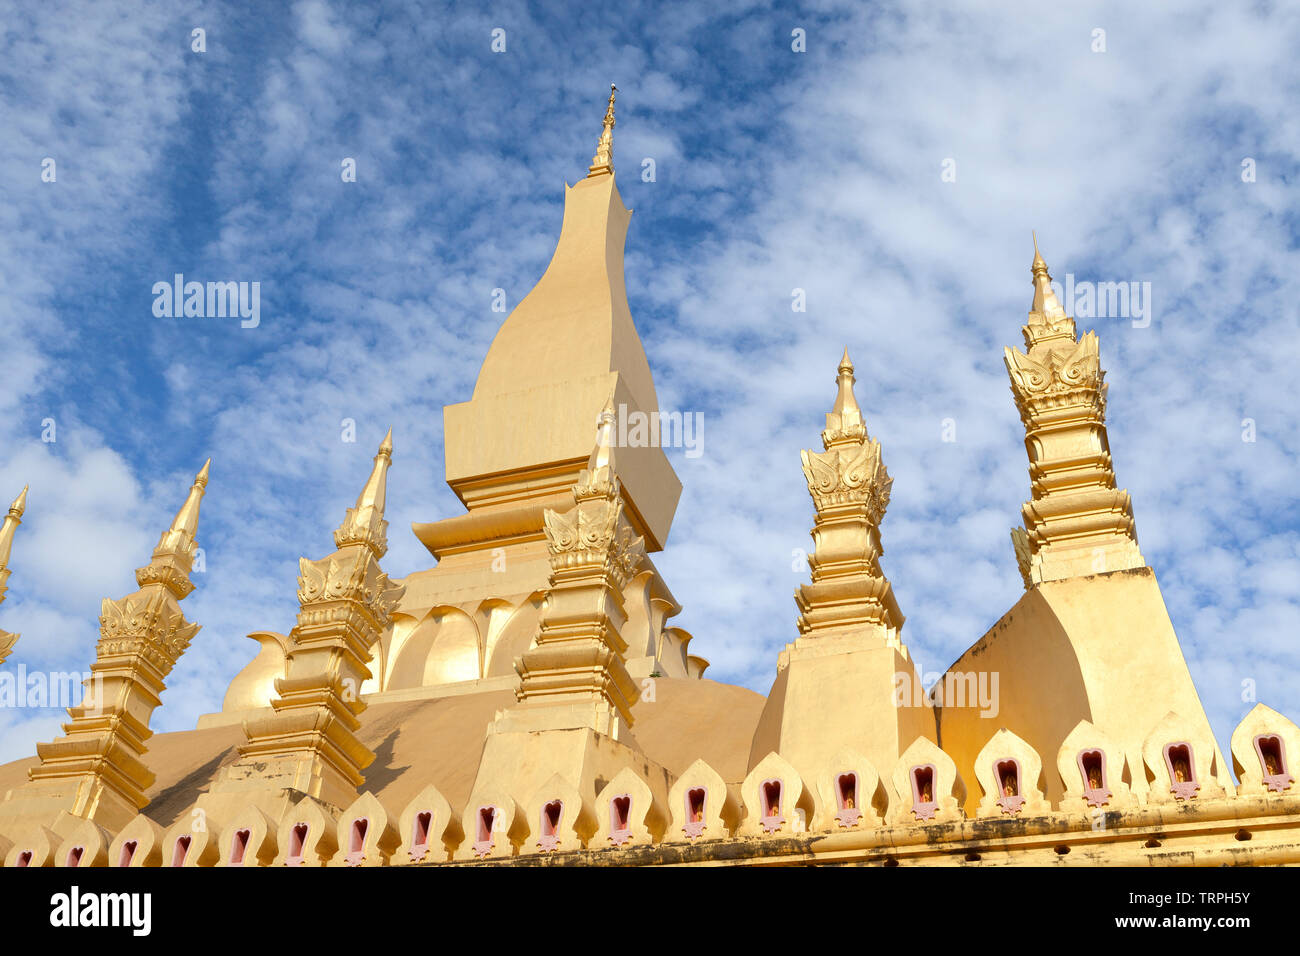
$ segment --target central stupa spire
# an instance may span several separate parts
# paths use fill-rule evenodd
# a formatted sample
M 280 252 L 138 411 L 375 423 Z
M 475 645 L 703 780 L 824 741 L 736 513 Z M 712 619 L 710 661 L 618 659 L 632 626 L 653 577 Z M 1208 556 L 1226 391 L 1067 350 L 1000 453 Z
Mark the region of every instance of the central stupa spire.
M 545 273 L 505 319 L 484 360 L 470 401 L 444 408 L 446 480 L 472 513 L 464 521 L 416 526 L 416 533 L 436 557 L 470 543 L 481 546 L 508 526 L 512 540 L 526 533 L 541 537 L 541 513 L 544 508 L 562 509 L 590 454 L 592 424 L 612 394 L 610 408 L 624 434 L 623 423 L 658 418 L 659 408 L 650 366 L 629 309 L 624 278 L 624 243 L 631 215 L 620 197 L 611 161 L 616 87 L 611 87 L 599 145 L 587 175 L 565 190 L 563 219 L 557 245 Z M 681 486 L 661 446 L 621 446 L 616 473 L 623 489 L 629 520 L 654 553 L 667 541 Z M 491 523 L 471 528 L 477 514 L 492 515 Z
M 615 113 L 614 106 L 617 87 L 611 83 L 611 91 L 603 124 L 603 128 L 596 153 L 589 168 L 588 178 L 609 174 L 613 174 L 612 151 L 612 137 L 615 124 Z

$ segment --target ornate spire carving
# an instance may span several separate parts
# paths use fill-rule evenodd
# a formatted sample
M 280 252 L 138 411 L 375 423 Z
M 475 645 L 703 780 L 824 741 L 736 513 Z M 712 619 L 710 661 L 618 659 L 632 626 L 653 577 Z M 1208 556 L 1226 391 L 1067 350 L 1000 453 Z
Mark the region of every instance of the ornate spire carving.
M 838 369 L 836 400 L 822 435 L 825 452 L 802 451 L 803 471 L 817 512 L 812 533 L 816 547 L 809 561 L 813 583 L 801 586 L 796 593 L 800 635 L 819 636 L 828 633 L 858 633 L 865 629 L 880 636 L 886 643 L 899 644 L 898 632 L 904 619 L 878 561 L 883 552 L 879 528 L 889 501 L 892 481 L 883 463 L 879 442 L 869 437 L 854 392 L 854 369 L 846 348 Z
M 1105 425 L 1106 386 L 1099 358 L 1099 340 L 1094 330 L 1078 338 L 1074 321 L 1066 315 L 1053 290 L 1047 265 L 1038 250 L 1034 236 L 1035 255 L 1031 268 L 1034 296 L 1023 334 L 1027 352 L 1004 348 L 1004 358 L 1016 404 L 1026 431 L 1026 448 L 1030 459 L 1031 499 L 1023 508 L 1025 539 L 1015 539 L 1018 563 L 1027 555 L 1026 587 L 1045 581 L 1146 566 L 1138 549 L 1131 502 L 1127 493 L 1116 488 Z
M 361 772 L 376 756 L 355 736 L 365 704 L 359 690 L 369 677 L 373 648 L 387 628 L 405 588 L 392 583 L 378 562 L 386 550 L 385 483 L 392 452 L 391 430 L 377 452 L 369 480 L 335 536 L 337 551 L 318 561 L 301 558 L 297 597 L 301 605 L 296 625 L 290 634 L 287 673 L 275 681 L 274 715 L 245 720 L 246 743 L 239 748 L 240 758 L 225 771 L 213 792 L 295 790 L 338 808 L 349 806 L 364 778 Z
M 0 529 L 0 604 L 4 601 L 7 590 L 7 582 L 11 572 L 9 566 L 15 529 L 21 524 L 21 519 L 25 511 L 28 487 L 24 486 L 23 490 L 11 505 Z M 21 635 L 0 630 L 0 664 L 5 661 Z
M 598 147 L 589 170 L 588 178 L 609 174 L 613 174 L 612 149 L 612 137 L 615 124 L 615 113 L 614 106 L 615 102 L 616 86 L 611 83 L 611 90 Z
M 536 716 L 543 707 L 547 711 L 540 724 L 531 726 L 586 726 L 615 739 L 634 722 L 630 710 L 636 699 L 636 686 L 625 667 L 627 645 L 620 632 L 627 619 L 621 592 L 646 560 L 644 538 L 636 534 L 625 514 L 620 483 L 614 473 L 613 409 L 611 397 L 598 419 L 596 445 L 574 488 L 575 507 L 562 513 L 547 508 L 543 515 L 552 571 L 536 644 L 516 660 L 518 706 L 507 712 L 507 723 Z
M 186 501 L 154 551 L 151 562 L 136 572 L 139 589 L 128 597 L 102 601 L 99 642 L 82 703 L 68 710 L 71 720 L 63 725 L 64 737 L 36 746 L 41 763 L 29 771 L 30 781 L 20 802 L 91 819 L 112 830 L 123 825 L 149 802 L 145 794 L 155 778 L 142 761 L 150 735 L 149 720 L 165 687 L 164 681 L 201 627 L 186 621 L 178 603 L 194 589 L 190 576 L 201 502 L 208 479 L 210 460 L 196 476 Z

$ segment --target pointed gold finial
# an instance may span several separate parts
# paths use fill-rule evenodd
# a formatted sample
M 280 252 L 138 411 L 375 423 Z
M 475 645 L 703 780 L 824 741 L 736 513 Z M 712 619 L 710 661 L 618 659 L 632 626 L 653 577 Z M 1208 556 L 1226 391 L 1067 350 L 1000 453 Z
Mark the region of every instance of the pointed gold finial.
M 164 532 L 154 553 L 155 558 L 167 555 L 188 555 L 192 553 L 200 515 L 200 506 L 209 478 L 211 459 L 208 458 L 193 481 L 185 502 L 177 513 L 168 530 Z
M 600 175 L 613 174 L 612 155 L 612 137 L 615 124 L 615 95 L 618 88 L 611 82 L 611 91 L 604 120 L 602 133 L 587 178 L 592 178 Z
M 1033 240 L 1034 252 L 1034 259 L 1031 268 L 1031 272 L 1036 278 L 1040 273 L 1047 274 L 1047 266 L 1040 253 L 1036 240 L 1036 232 L 1031 229 L 1031 236 Z
M 618 444 L 615 428 L 617 419 L 614 403 L 614 392 L 612 391 L 598 416 L 596 424 L 597 430 L 596 443 L 589 457 L 586 468 L 580 474 L 574 488 L 575 499 L 579 502 L 595 498 L 614 500 L 621 492 L 621 485 L 615 473 L 616 465 L 615 449 Z
M 21 518 L 25 512 L 26 502 L 29 486 L 25 485 L 19 496 L 13 501 L 9 509 L 9 514 L 17 518 Z
M 382 557 L 387 551 L 386 532 L 388 524 L 384 517 L 386 505 L 386 474 L 392 460 L 392 427 L 381 442 L 373 461 L 372 471 L 357 500 L 355 507 L 347 509 L 344 522 L 333 534 L 336 546 L 341 548 L 348 544 L 362 543 L 370 547 L 377 557 Z
M 859 442 L 867 437 L 861 411 L 854 394 L 855 370 L 846 346 L 837 369 L 837 396 L 831 412 L 826 415 L 826 427 L 822 434 L 823 442 L 827 450 L 834 445 Z
M 615 438 L 614 429 L 616 418 L 614 407 L 614 395 L 612 390 L 598 417 L 597 424 L 597 441 L 588 462 L 588 468 L 593 474 L 601 470 L 611 471 L 613 467 Z
M 1034 247 L 1034 259 L 1031 266 L 1032 282 L 1034 286 L 1034 296 L 1030 311 L 1030 326 L 1046 324 L 1052 328 L 1061 325 L 1067 317 L 1051 285 L 1052 280 L 1046 263 L 1038 249 L 1035 233 L 1031 231 Z M 1074 335 L 1072 326 L 1069 334 Z M 1035 316 L 1041 317 L 1036 321 Z
M 20 523 L 25 510 L 28 487 L 24 486 L 23 490 L 11 505 L 5 518 L 0 526 L 0 601 L 2 601 L 5 589 L 4 585 L 9 573 L 8 568 L 15 530 Z

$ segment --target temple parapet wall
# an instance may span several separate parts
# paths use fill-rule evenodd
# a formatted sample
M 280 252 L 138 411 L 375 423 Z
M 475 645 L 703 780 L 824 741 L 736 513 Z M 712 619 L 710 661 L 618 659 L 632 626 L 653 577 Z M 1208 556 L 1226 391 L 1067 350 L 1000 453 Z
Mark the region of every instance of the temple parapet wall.
M 1221 787 L 1215 777 L 1216 750 L 1183 716 L 1168 713 L 1144 733 L 1143 792 L 1133 792 L 1134 768 L 1112 738 L 1087 721 L 1080 721 L 1050 760 L 1003 727 L 985 741 L 974 769 L 977 810 L 969 815 L 963 808 L 968 785 L 949 754 L 922 736 L 884 773 L 847 747 L 806 778 L 779 754 L 769 754 L 738 784 L 729 784 L 702 760 L 674 780 L 665 798 L 658 784 L 628 767 L 613 776 L 593 799 L 556 773 L 521 805 L 507 792 L 508 781 L 480 780 L 463 807 L 452 806 L 432 782 L 400 809 L 383 803 L 367 791 L 340 812 L 305 797 L 272 820 L 251 805 L 216 827 L 198 829 L 196 811 L 183 812 L 166 831 L 142 813 L 113 838 L 87 821 L 64 836 L 42 826 L 5 834 L 7 866 L 349 866 L 578 863 L 591 865 L 752 864 L 783 862 L 858 862 L 878 865 L 1040 863 L 1095 865 L 1300 863 L 1300 791 L 1293 762 L 1300 727 L 1261 704 L 1244 718 L 1234 733 L 1242 785 Z M 1044 780 L 1053 780 L 1061 800 L 1044 798 Z

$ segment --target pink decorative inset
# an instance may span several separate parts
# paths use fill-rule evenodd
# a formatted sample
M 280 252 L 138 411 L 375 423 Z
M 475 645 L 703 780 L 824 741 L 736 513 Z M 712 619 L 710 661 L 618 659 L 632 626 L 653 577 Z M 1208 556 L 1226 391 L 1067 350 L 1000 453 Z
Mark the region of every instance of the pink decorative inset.
M 841 827 L 850 828 L 856 825 L 861 817 L 861 811 L 858 807 L 858 775 L 854 772 L 847 772 L 837 776 L 835 789 L 837 801 L 837 807 L 836 820 Z
M 686 820 L 683 829 L 688 838 L 693 839 L 700 837 L 706 829 L 707 787 L 689 788 L 684 795 L 686 815 Z
M 229 866 L 243 866 L 246 850 L 251 837 L 250 829 L 240 829 L 235 832 L 232 839 L 229 861 Z
M 1007 758 L 994 761 L 994 777 L 998 790 L 997 802 L 1005 814 L 1018 814 L 1026 801 L 1021 791 L 1021 768 L 1017 758 Z
M 1101 807 L 1110 800 L 1112 793 L 1107 786 L 1106 763 L 1105 752 L 1099 749 L 1079 751 L 1076 760 L 1083 782 L 1083 795 L 1089 806 Z
M 1201 785 L 1197 782 L 1192 747 L 1190 743 L 1183 742 L 1166 744 L 1163 751 L 1171 785 L 1170 789 L 1177 799 L 1190 799 L 1195 797 Z
M 138 846 L 138 841 L 132 840 L 123 843 L 119 856 L 118 867 L 129 867 L 132 861 Z
M 917 820 L 930 820 L 935 817 L 938 807 L 935 795 L 937 772 L 933 764 L 914 766 L 910 772 L 913 801 L 913 812 Z
M 413 827 L 411 847 L 408 852 L 412 862 L 418 862 L 428 853 L 429 832 L 432 818 L 432 811 L 425 811 L 416 814 Z
M 80 846 L 70 848 L 65 861 L 66 867 L 75 867 L 79 866 L 81 860 L 84 852 L 84 847 Z
M 345 862 L 350 866 L 358 866 L 364 859 L 365 842 L 369 823 L 368 818 L 357 818 L 353 822 L 350 832 L 349 852 L 345 855 Z
M 299 822 L 291 829 L 289 850 L 286 860 L 286 866 L 301 866 L 304 862 L 305 845 L 309 830 L 309 824 L 305 822 Z
M 772 833 L 779 829 L 785 819 L 782 813 L 783 794 L 784 788 L 782 779 L 771 779 L 760 783 L 759 794 L 761 810 L 761 825 L 764 833 Z
M 181 867 L 183 866 L 192 842 L 192 836 L 188 833 L 177 838 L 174 845 L 171 867 Z
M 28 850 L 20 853 L 17 859 L 16 867 L 21 868 L 25 868 L 30 866 L 34 854 L 32 850 Z
M 478 807 L 476 827 L 476 837 L 473 847 L 476 856 L 484 857 L 491 851 L 494 845 L 494 830 L 498 809 L 494 805 Z
M 558 838 L 558 831 L 563 811 L 563 801 L 555 800 L 543 805 L 540 814 L 540 833 L 538 845 L 542 853 L 553 851 L 557 848 Z
M 1254 746 L 1260 761 L 1263 774 L 1262 779 L 1270 792 L 1282 792 L 1290 788 L 1294 780 L 1288 769 L 1283 740 L 1277 735 L 1259 734 L 1254 739 Z
M 622 794 L 611 799 L 609 804 L 610 824 L 610 834 L 609 838 L 616 846 L 620 846 L 629 841 L 632 836 L 630 828 L 630 807 L 631 799 L 630 794 Z

